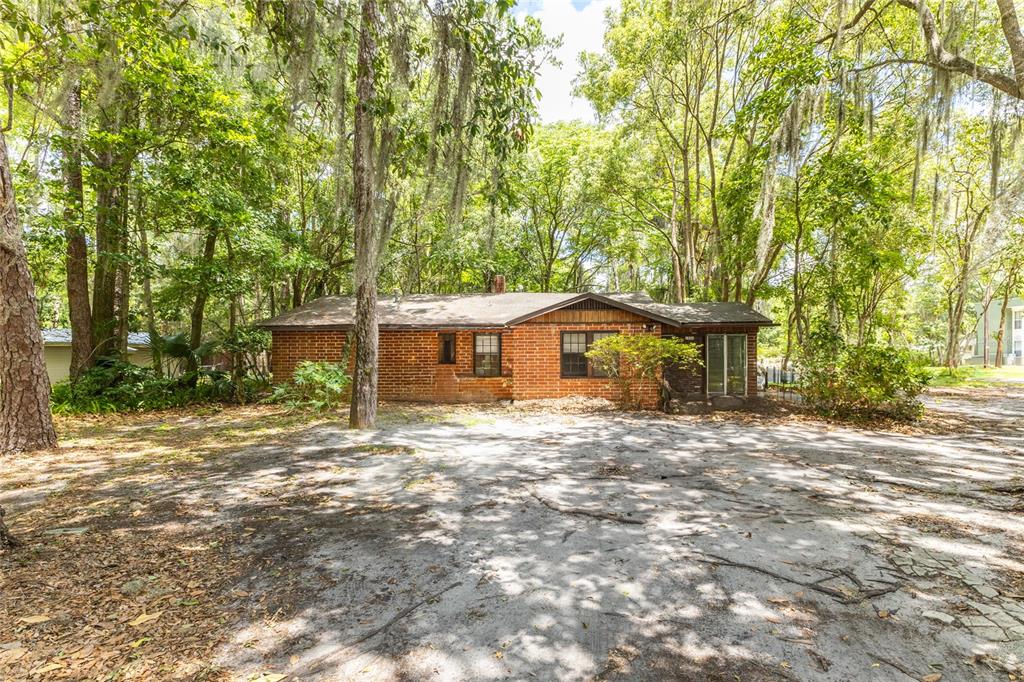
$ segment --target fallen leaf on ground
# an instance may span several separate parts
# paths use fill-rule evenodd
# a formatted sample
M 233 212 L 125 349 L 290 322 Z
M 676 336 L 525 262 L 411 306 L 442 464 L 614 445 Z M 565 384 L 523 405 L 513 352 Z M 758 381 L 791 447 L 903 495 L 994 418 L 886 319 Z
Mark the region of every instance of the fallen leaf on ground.
M 49 621 L 51 618 L 46 615 L 36 615 L 34 616 L 23 617 L 19 619 L 22 622 L 29 624 L 37 624 Z
M 52 663 L 42 667 L 32 670 L 32 674 L 38 675 L 53 671 L 61 668 L 60 664 Z
M 920 682 L 939 682 L 942 678 L 942 673 L 934 673 L 925 676 L 921 678 Z
M 136 627 L 145 623 L 158 619 L 163 612 L 162 611 L 152 614 L 146 614 L 144 613 L 135 619 L 128 623 L 129 626 Z

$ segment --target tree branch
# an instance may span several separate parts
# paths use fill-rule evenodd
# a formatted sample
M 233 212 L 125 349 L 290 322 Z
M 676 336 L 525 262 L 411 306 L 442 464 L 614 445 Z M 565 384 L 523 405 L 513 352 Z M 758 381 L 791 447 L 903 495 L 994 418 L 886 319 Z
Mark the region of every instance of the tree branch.
M 844 32 L 854 28 L 871 8 L 877 0 L 867 0 L 850 21 L 843 25 L 842 30 Z M 821 44 L 833 40 L 839 35 L 839 31 L 834 31 L 817 40 L 817 44 Z
M 899 5 L 917 12 L 920 24 L 928 49 L 928 62 L 932 67 L 968 75 L 1018 99 L 1024 99 L 1024 90 L 1018 80 L 999 71 L 982 65 L 948 51 L 943 44 L 934 16 L 924 0 L 895 0 Z M 1009 11 L 1003 11 L 1003 26 L 1016 67 L 1017 59 L 1016 49 L 1020 51 L 1021 62 L 1024 67 L 1024 39 L 1020 34 L 1011 0 L 997 0 L 1001 8 L 1007 7 Z M 1007 23 L 1012 24 L 1012 28 L 1016 28 L 1016 35 L 1007 32 Z M 1024 71 L 1018 71 L 1018 78 L 1024 77 Z
M 1019 92 L 1024 92 L 1024 38 L 1017 18 L 1014 0 L 996 0 L 1001 14 L 1001 25 L 1011 56 L 1015 77 L 1016 84 Z

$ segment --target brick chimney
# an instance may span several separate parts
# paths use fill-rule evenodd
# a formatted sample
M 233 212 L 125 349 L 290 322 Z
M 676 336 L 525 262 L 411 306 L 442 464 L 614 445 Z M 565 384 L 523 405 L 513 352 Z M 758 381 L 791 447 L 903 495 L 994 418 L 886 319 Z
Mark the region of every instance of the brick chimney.
M 506 291 L 505 279 L 504 275 L 494 275 L 492 280 L 491 289 L 491 293 L 502 294 Z

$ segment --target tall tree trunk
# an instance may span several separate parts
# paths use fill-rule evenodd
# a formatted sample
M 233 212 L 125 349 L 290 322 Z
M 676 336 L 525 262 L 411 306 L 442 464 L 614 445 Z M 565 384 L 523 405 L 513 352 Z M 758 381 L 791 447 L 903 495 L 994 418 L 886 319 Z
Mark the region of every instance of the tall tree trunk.
M 116 347 L 119 356 L 127 359 L 130 291 L 131 287 L 131 265 L 127 258 L 122 257 L 117 268 L 115 316 L 117 323 Z M 128 215 L 127 194 L 122 201 L 122 207 L 120 233 L 121 241 L 118 252 L 123 255 L 129 253 Z
M 156 323 L 152 292 L 150 252 L 149 253 L 147 230 L 143 215 L 144 210 L 141 192 L 136 194 L 136 226 L 139 236 L 140 255 L 143 265 L 143 302 L 145 309 L 151 356 L 151 361 L 155 374 L 159 377 L 163 377 L 162 339 L 158 332 Z
M 238 350 L 238 340 L 236 336 L 238 327 L 238 321 L 242 311 L 241 302 L 241 296 L 239 292 L 233 291 L 230 296 L 229 311 L 229 323 L 228 338 L 232 340 L 234 347 L 231 353 L 231 376 L 235 391 L 236 401 L 240 404 L 245 404 L 244 378 L 245 370 L 243 353 Z M 228 269 L 233 271 L 235 262 L 231 239 L 226 235 L 224 241 L 228 257 Z
M 123 252 L 127 240 L 124 232 L 128 195 L 128 178 L 135 152 L 122 137 L 132 118 L 137 117 L 134 111 L 134 103 L 137 98 L 135 89 L 122 83 L 117 87 L 110 104 L 99 109 L 99 127 L 104 139 L 91 175 L 94 184 L 96 213 L 95 261 L 92 312 L 94 357 L 114 355 L 118 346 L 118 281 Z M 108 54 L 101 59 L 100 73 L 106 75 L 112 72 L 120 79 L 120 65 L 117 54 Z
M 44 360 L 43 343 L 37 315 L 37 300 L 22 237 L 5 137 L 0 130 L 0 454 L 54 447 L 57 441 L 49 408 L 49 382 Z
M 1005 330 L 1011 293 L 1016 287 L 1018 279 L 1017 270 L 1019 267 L 1019 259 L 1014 258 L 1011 262 L 1010 271 L 1007 275 L 1003 283 L 1003 293 L 1000 306 L 1000 312 L 999 325 L 996 337 L 996 350 L 995 367 L 1003 367 L 1004 343 Z
M 117 325 L 115 313 L 116 309 L 118 263 L 122 241 L 120 237 L 121 222 L 120 211 L 123 191 L 113 151 L 102 151 L 97 165 L 96 210 L 96 262 L 94 272 L 92 315 L 93 340 L 95 345 L 95 356 L 109 356 L 116 350 Z
M 356 357 L 350 412 L 350 427 L 355 428 L 374 428 L 376 419 L 378 392 L 378 324 L 376 283 L 380 240 L 376 204 L 377 174 L 385 171 L 381 168 L 374 169 L 376 129 L 373 109 L 376 92 L 376 73 L 374 60 L 377 50 L 376 39 L 379 16 L 375 0 L 362 0 L 357 65 L 353 152 L 354 217 L 355 229 L 355 255 L 354 282 L 357 296 L 355 328 Z
M 689 287 L 697 280 L 696 261 L 696 248 L 693 219 L 693 209 L 691 197 L 690 159 L 689 146 L 689 134 L 685 133 L 685 143 L 682 150 L 683 158 L 683 233 L 685 256 L 684 261 L 685 265 L 682 302 L 686 302 L 689 292 Z
M 189 344 L 191 352 L 188 357 L 187 370 L 194 375 L 188 380 L 194 385 L 197 378 L 195 374 L 199 368 L 199 358 L 195 351 L 201 345 L 206 303 L 209 297 L 210 269 L 215 255 L 217 232 L 216 228 L 210 228 L 205 238 L 201 270 L 190 318 L 190 339 Z
M 70 376 L 74 380 L 88 367 L 93 364 L 93 342 L 91 308 L 89 297 L 88 272 L 88 252 L 84 229 L 84 196 L 82 170 L 81 129 L 81 85 L 76 76 L 69 87 L 64 106 L 62 123 L 64 140 L 62 171 L 65 195 L 65 204 L 63 214 L 66 243 L 66 283 L 71 329 L 71 353 Z
M 672 199 L 670 215 L 669 236 L 673 274 L 672 295 L 672 303 L 685 303 L 683 265 L 680 252 L 679 203 L 678 190 L 675 178 L 674 168 L 672 171 Z

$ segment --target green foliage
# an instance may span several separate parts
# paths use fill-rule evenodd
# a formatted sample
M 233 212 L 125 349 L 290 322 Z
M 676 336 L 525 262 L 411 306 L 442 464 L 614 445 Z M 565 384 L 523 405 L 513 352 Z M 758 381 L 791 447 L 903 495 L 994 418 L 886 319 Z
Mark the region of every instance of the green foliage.
M 678 338 L 644 334 L 614 334 L 596 340 L 586 354 L 595 368 L 617 379 L 623 387 L 623 403 L 628 406 L 632 403 L 632 387 L 638 382 L 654 379 L 661 368 L 666 365 L 676 365 L 682 368 L 695 367 L 702 365 L 701 353 L 697 345 L 685 342 Z
M 291 382 L 277 386 L 265 402 L 282 403 L 290 409 L 307 409 L 319 411 L 333 410 L 348 402 L 351 379 L 344 365 L 326 362 L 303 361 L 296 366 Z
M 176 378 L 158 377 L 151 368 L 138 366 L 117 360 L 110 360 L 89 369 L 75 381 L 67 381 L 56 384 L 51 392 L 51 407 L 56 414 L 100 413 L 155 410 L 183 407 L 190 405 L 217 402 L 232 402 L 236 396 L 236 387 L 223 372 L 201 372 L 193 387 L 185 375 Z M 253 398 L 264 386 L 257 381 L 249 380 L 244 383 L 244 393 L 247 398 Z
M 829 316 L 848 344 L 927 349 L 935 362 L 956 361 L 957 342 L 973 327 L 972 303 L 1019 280 L 1023 261 L 1005 255 L 1023 243 L 1019 107 L 966 75 L 952 76 L 926 65 L 918 14 L 896 3 L 876 5 L 843 30 L 854 11 L 841 3 L 651 2 L 624 0 L 608 13 L 602 51 L 580 55 L 575 92 L 594 105 L 600 124 L 536 123 L 536 72 L 551 46 L 539 24 L 506 0 L 454 0 L 432 7 L 404 0 L 379 4 L 387 18 L 379 39 L 378 134 L 394 134 L 380 192 L 394 201 L 380 293 L 480 292 L 500 272 L 514 291 L 643 290 L 660 300 L 755 301 L 780 324 L 759 337 L 764 353 L 793 358 L 816 316 Z M 197 326 L 202 339 L 218 338 L 249 375 L 261 372 L 264 346 L 245 326 L 323 295 L 350 293 L 354 257 L 352 164 L 358 7 L 349 3 L 246 2 L 239 5 L 112 2 L 29 3 L 0 0 L 0 74 L 12 89 L 10 130 L 14 177 L 41 319 L 46 327 L 69 327 L 65 266 L 69 226 L 86 232 L 90 282 L 102 265 L 128 279 L 125 328 L 175 332 Z M 1010 68 L 1006 45 L 993 4 L 950 0 L 936 17 L 946 48 L 994 69 Z M 188 333 L 165 338 L 170 365 L 195 366 L 211 347 L 190 348 Z M 84 190 L 80 201 L 63 179 L 64 164 L 80 143 Z M 81 90 L 81 122 L 73 131 L 61 122 L 74 84 Z
M 907 351 L 875 344 L 851 345 L 827 325 L 819 322 L 809 334 L 800 361 L 800 390 L 807 404 L 818 413 L 828 417 L 851 418 L 872 418 L 885 417 L 910 421 L 919 417 L 923 409 L 918 397 L 928 382 L 928 374 L 925 369 L 914 363 Z
M 228 335 L 220 342 L 219 347 L 226 352 L 240 357 L 242 366 L 245 371 L 265 378 L 258 362 L 259 357 L 271 349 L 271 334 L 266 330 L 254 327 L 238 327 L 232 335 Z

